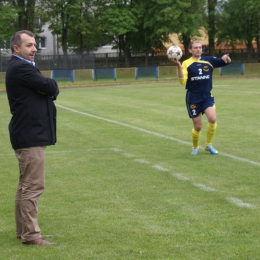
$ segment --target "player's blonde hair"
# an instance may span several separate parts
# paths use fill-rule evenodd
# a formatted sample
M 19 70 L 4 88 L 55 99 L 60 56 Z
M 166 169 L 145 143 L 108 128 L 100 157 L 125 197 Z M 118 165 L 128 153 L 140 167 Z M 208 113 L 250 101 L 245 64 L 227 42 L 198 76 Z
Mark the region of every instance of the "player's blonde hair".
M 195 41 L 191 41 L 188 48 L 191 49 L 192 49 L 193 44 L 196 43 L 200 43 L 200 44 L 202 43 L 198 40 L 193 40 Z

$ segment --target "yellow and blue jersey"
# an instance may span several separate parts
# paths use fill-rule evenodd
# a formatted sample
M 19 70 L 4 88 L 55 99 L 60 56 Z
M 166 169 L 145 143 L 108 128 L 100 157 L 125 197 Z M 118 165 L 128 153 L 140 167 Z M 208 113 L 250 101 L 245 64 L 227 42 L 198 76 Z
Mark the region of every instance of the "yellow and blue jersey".
M 188 112 L 190 118 L 194 118 L 198 116 L 202 113 L 203 114 L 205 110 L 209 107 L 215 106 L 215 102 L 214 98 L 211 94 L 212 86 L 212 76 L 214 68 L 222 67 L 228 65 L 228 64 L 223 61 L 222 58 L 218 58 L 211 56 L 205 56 L 198 60 L 193 58 L 192 57 L 186 60 L 182 63 L 182 68 L 184 76 L 183 78 L 179 78 L 180 84 L 186 84 L 186 90 L 187 88 L 186 97 L 186 104 Z
M 179 79 L 180 83 L 184 85 L 186 82 L 186 89 L 191 92 L 196 93 L 204 94 L 205 93 L 209 93 L 212 89 L 212 75 L 214 68 L 222 67 L 228 65 L 221 59 L 223 58 L 218 58 L 211 56 L 200 57 L 202 58 L 199 60 L 192 58 L 192 57 L 186 60 L 182 63 L 182 66 L 184 77 Z

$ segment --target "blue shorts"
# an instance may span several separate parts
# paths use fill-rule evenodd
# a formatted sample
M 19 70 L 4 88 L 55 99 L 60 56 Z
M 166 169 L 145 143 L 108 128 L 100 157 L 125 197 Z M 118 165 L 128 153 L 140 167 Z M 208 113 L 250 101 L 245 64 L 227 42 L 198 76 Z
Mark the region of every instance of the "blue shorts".
M 208 107 L 212 107 L 216 105 L 215 104 L 214 97 L 210 94 L 212 93 L 203 93 L 205 94 L 194 93 L 187 91 L 186 96 L 186 105 L 189 117 L 192 118 L 194 118 L 204 113 L 204 112 Z

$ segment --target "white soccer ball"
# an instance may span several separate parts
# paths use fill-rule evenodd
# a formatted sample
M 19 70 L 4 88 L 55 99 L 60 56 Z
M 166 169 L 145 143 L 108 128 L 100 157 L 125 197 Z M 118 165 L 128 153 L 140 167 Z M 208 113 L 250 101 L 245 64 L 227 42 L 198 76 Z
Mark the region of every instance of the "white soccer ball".
M 167 51 L 167 55 L 169 59 L 175 59 L 179 60 L 182 56 L 182 51 L 180 47 L 176 45 L 174 45 L 170 47 L 169 48 Z

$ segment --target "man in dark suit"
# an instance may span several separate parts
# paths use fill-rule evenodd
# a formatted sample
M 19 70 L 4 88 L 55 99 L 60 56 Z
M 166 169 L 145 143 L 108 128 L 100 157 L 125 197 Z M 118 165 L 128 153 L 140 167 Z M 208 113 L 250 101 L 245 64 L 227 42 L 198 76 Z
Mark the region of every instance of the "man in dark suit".
M 57 84 L 53 79 L 44 77 L 36 67 L 34 63 L 35 54 L 37 51 L 34 33 L 24 30 L 15 33 L 12 37 L 10 43 L 12 52 L 12 56 L 8 64 L 6 74 L 6 87 L 8 99 L 12 116 L 9 126 L 10 140 L 19 164 L 19 180 L 16 194 L 15 203 L 16 237 L 21 239 L 23 245 L 38 245 L 45 246 L 54 244 L 45 240 L 41 233 L 38 223 L 38 199 L 44 190 L 45 184 L 45 147 L 56 143 L 56 108 L 53 101 L 57 98 L 59 91 Z

